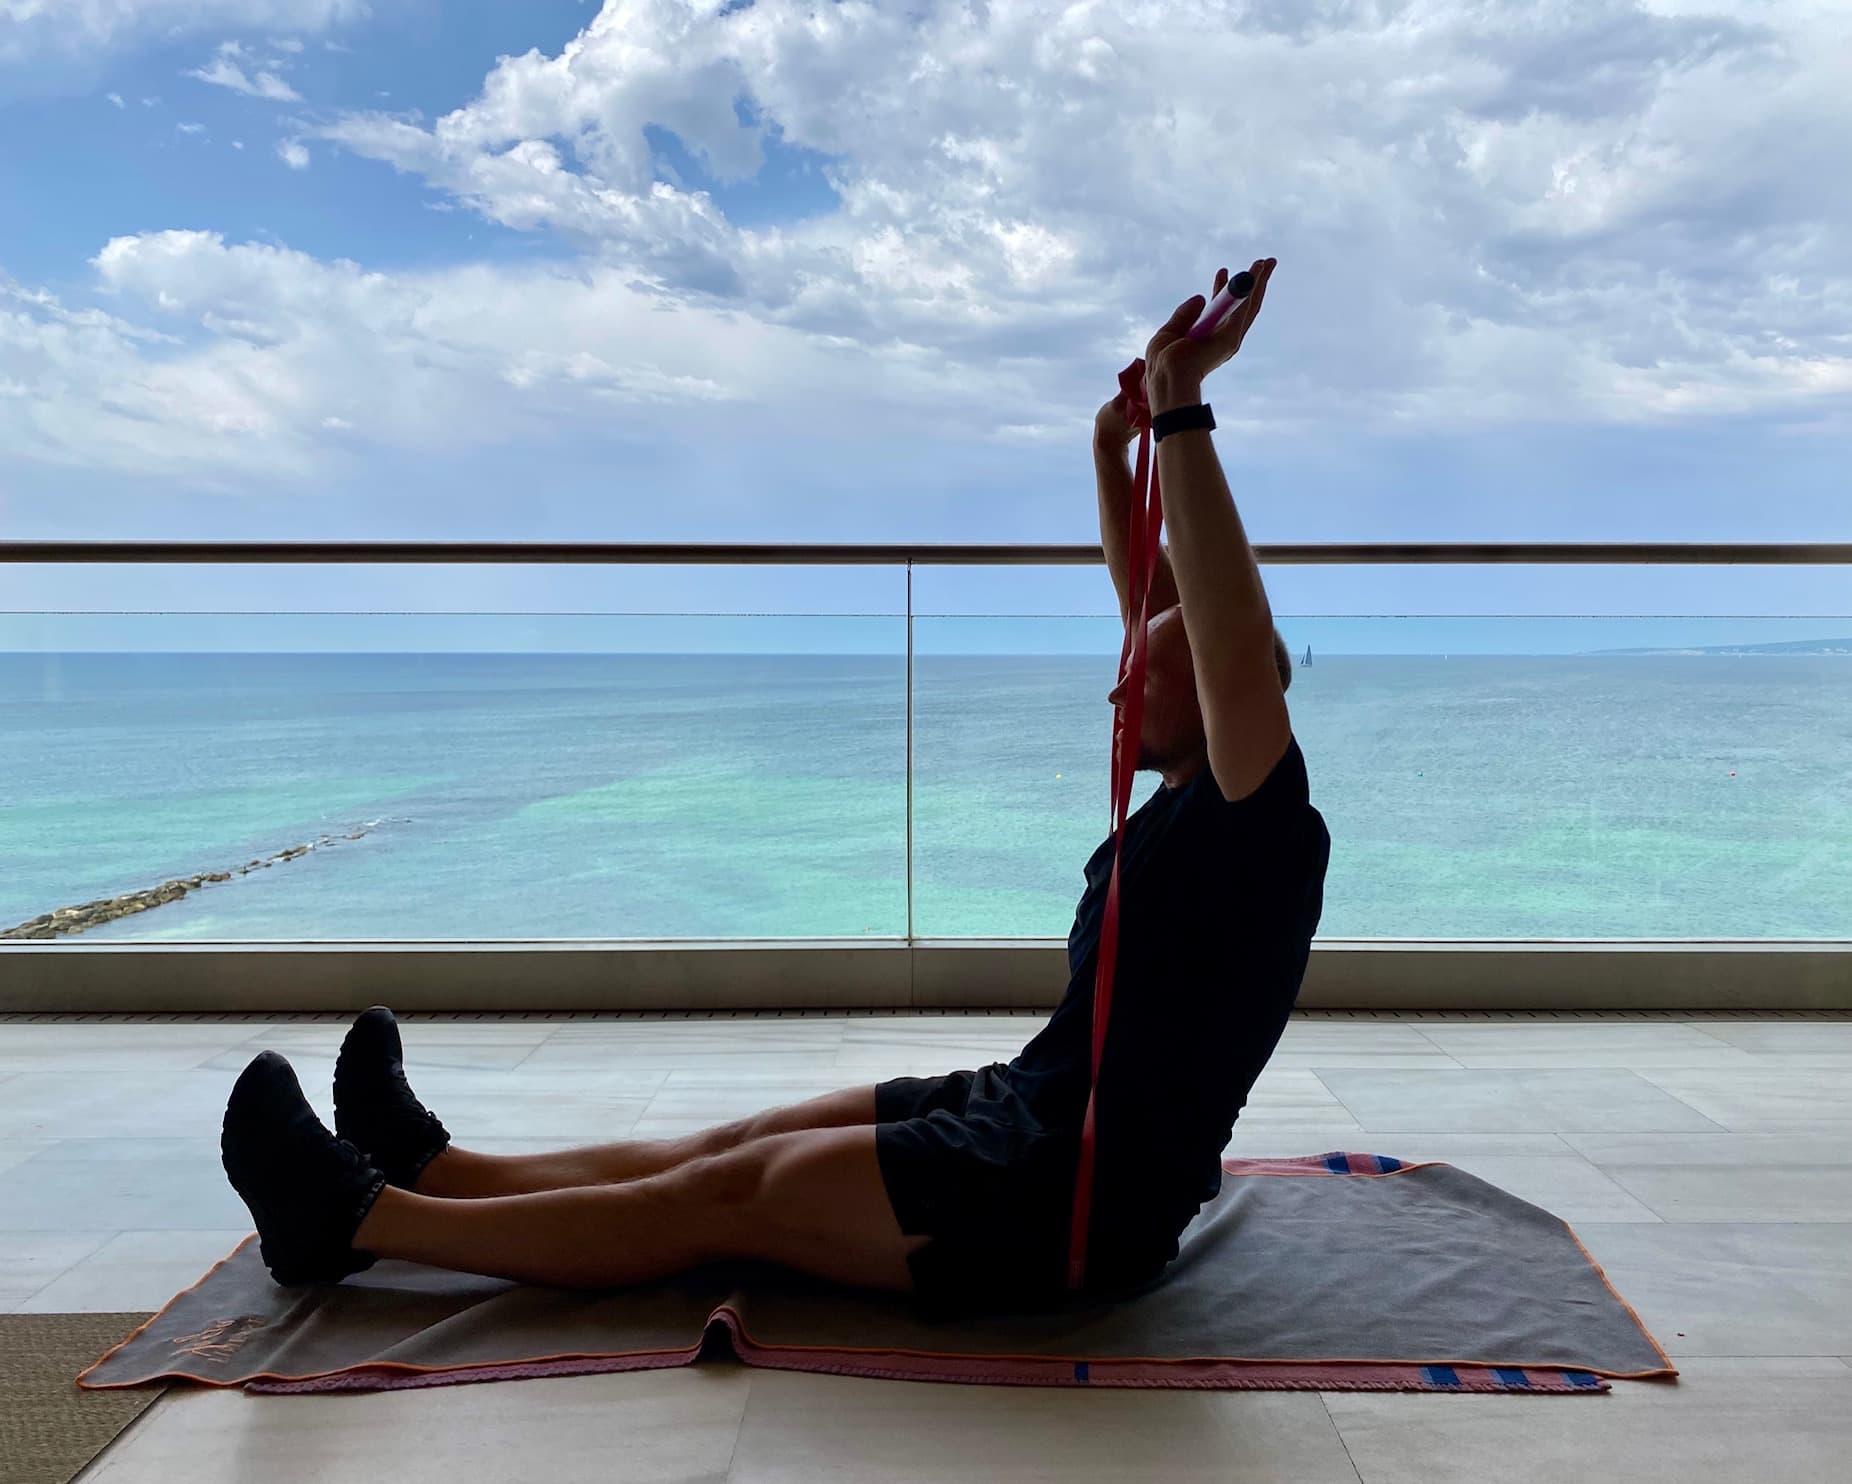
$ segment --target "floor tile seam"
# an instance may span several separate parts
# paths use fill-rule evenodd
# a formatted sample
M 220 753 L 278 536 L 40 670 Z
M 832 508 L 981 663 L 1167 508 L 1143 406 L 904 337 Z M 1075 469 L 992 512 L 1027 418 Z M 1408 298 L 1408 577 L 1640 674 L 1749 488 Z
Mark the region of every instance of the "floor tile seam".
M 1317 1395 L 1333 1435 L 1338 1442 L 1359 1484 L 1365 1484 L 1361 1468 L 1356 1461 L 1336 1416 L 1332 1413 L 1328 1393 L 1320 1391 Z
M 734 1477 L 748 1412 L 752 1404 L 754 1388 L 751 1368 L 747 1368 L 748 1373 L 745 1379 L 745 1394 L 740 1407 L 734 1430 L 734 1434 L 726 1465 L 720 1476 L 723 1484 L 730 1484 Z
M 50 1288 L 65 1278 L 80 1265 L 108 1245 L 121 1232 L 113 1232 L 99 1246 L 67 1266 L 30 1293 L 23 1296 L 15 1303 L 13 1312 L 19 1313 L 25 1312 L 24 1306 L 31 1303 Z
M 135 1438 L 152 1419 L 175 1403 L 185 1388 L 169 1386 L 125 1427 L 112 1437 L 69 1483 L 72 1484 L 91 1484 L 113 1465 L 114 1457 L 125 1454 Z

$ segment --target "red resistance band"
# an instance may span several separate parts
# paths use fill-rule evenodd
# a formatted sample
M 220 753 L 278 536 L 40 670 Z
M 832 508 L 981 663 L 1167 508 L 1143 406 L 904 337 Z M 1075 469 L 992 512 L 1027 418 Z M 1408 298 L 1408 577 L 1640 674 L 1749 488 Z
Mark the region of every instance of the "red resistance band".
M 1120 855 L 1142 727 L 1150 591 L 1154 583 L 1162 519 L 1162 502 L 1157 472 L 1151 456 L 1150 415 L 1145 386 L 1145 362 L 1141 356 L 1120 374 L 1119 383 L 1126 397 L 1126 420 L 1140 435 L 1128 537 L 1130 617 L 1122 647 L 1119 676 L 1128 682 L 1122 702 L 1115 708 L 1111 778 L 1111 816 L 1114 835 L 1114 859 L 1098 943 L 1092 1030 L 1089 1096 L 1082 1125 L 1069 1248 L 1068 1288 L 1078 1291 L 1085 1279 L 1095 1159 L 1095 1107 L 1115 974 L 1119 923 Z

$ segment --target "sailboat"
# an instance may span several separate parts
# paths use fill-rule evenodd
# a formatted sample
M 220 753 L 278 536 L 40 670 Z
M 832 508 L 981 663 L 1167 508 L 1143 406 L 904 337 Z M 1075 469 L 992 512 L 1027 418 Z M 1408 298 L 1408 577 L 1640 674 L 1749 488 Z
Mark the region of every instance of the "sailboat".
M 1309 643 L 1300 664 L 1302 668 L 1308 668 L 1312 666 L 1312 653 Z

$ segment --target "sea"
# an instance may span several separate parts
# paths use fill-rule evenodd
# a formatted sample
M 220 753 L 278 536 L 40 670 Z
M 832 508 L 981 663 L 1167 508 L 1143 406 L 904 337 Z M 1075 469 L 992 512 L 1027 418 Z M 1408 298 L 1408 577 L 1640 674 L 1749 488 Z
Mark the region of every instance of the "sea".
M 234 875 L 68 941 L 929 938 L 1064 939 L 1072 926 L 1087 857 L 1108 834 L 1114 656 L 915 656 L 909 864 L 908 710 L 905 656 L 605 654 L 70 654 L 0 653 L 0 930 L 46 912 L 210 871 Z M 1852 938 L 1852 659 L 1833 655 L 1322 656 L 1296 671 L 1287 701 L 1332 844 L 1321 937 L 1394 939 Z M 1135 781 L 1134 808 L 1162 781 L 1147 771 Z M 239 868 L 306 844 L 307 852 L 236 875 Z

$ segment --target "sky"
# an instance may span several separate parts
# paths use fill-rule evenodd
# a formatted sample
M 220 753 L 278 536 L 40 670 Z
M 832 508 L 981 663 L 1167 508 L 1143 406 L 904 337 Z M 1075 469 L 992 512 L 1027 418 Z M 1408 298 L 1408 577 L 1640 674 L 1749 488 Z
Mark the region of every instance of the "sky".
M 1263 314 L 1239 355 L 1206 382 L 1219 458 L 1252 541 L 1852 540 L 1852 194 L 1840 188 L 1852 125 L 1852 12 L 1839 0 L 1151 4 L 726 4 L 668 0 L 0 0 L 0 494 L 0 539 L 460 539 L 736 542 L 1097 542 L 1091 417 L 1178 304 L 1261 255 L 1279 259 Z M 336 613 L 904 613 L 905 573 L 881 568 L 0 568 L 0 611 L 222 616 L 0 621 L 0 644 L 87 647 L 397 647 Z M 1266 582 L 1281 619 L 1354 614 L 1809 615 L 1823 634 L 1852 633 L 1852 574 L 1841 568 L 1274 568 Z M 1111 614 L 1106 573 L 1077 568 L 915 570 L 916 613 Z M 520 647 L 518 621 L 458 619 L 395 629 L 433 647 Z M 776 620 L 658 622 L 659 641 L 755 648 Z M 1647 632 L 1637 620 L 1530 628 L 1539 646 L 1621 647 Z M 1060 646 L 1113 626 L 1017 619 L 971 644 Z M 845 653 L 889 648 L 891 629 L 841 616 L 795 623 Z M 1495 652 L 1520 630 L 1494 622 L 1434 627 L 1435 643 Z M 541 624 L 560 648 L 597 647 L 613 620 Z

